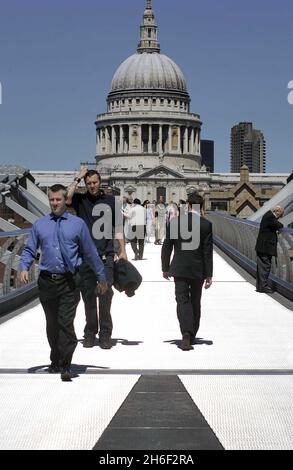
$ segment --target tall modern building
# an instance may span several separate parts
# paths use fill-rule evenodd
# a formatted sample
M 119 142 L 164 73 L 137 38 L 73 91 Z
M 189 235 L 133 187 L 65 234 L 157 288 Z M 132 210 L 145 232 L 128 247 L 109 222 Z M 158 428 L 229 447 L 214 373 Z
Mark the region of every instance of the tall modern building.
M 209 173 L 214 173 L 214 141 L 210 140 L 205 140 L 201 139 L 201 147 L 202 165 L 204 165 Z
M 231 173 L 238 173 L 243 165 L 246 165 L 251 173 L 265 173 L 266 157 L 266 143 L 263 135 L 260 131 L 253 128 L 253 124 L 250 122 L 240 122 L 231 129 Z

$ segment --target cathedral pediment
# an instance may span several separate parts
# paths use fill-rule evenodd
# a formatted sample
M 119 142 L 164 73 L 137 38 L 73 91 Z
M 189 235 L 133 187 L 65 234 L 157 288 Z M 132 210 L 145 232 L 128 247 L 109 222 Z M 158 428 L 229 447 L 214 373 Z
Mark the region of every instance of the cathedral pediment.
M 176 179 L 181 178 L 179 179 L 184 179 L 184 176 L 180 173 L 175 170 L 163 165 L 160 165 L 150 170 L 148 170 L 140 174 L 140 179 L 143 178 L 152 178 L 169 179 L 171 178 Z

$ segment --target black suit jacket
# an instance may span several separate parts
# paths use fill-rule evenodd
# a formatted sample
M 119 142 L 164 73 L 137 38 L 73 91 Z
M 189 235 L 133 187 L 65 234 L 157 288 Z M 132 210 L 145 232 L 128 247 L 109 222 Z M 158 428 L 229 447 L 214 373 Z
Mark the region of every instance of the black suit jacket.
M 188 212 L 183 218 L 179 217 L 172 219 L 170 224 L 167 226 L 166 235 L 162 248 L 161 256 L 162 264 L 162 271 L 167 272 L 174 277 L 181 277 L 204 280 L 208 277 L 212 277 L 213 271 L 213 247 L 212 224 L 206 219 L 192 212 Z M 184 226 L 188 227 L 188 231 L 192 233 L 192 225 L 193 223 L 194 244 L 190 244 L 192 239 L 188 239 L 184 235 Z M 174 248 L 174 256 L 170 265 L 170 259 Z
M 279 222 L 277 218 L 274 215 L 272 211 L 267 211 L 264 215 L 261 221 L 255 249 L 258 252 L 266 255 L 277 256 L 277 231 L 283 228 L 283 224 Z
M 140 285 L 142 281 L 142 277 L 139 272 L 134 265 L 127 260 L 121 259 L 114 263 L 114 287 L 120 292 L 124 291 L 129 298 L 135 295 L 135 291 Z

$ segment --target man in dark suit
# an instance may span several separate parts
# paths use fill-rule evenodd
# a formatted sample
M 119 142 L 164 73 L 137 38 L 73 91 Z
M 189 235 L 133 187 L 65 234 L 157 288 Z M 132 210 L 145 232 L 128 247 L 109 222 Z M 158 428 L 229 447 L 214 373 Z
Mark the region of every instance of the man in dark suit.
M 175 287 L 175 293 L 177 305 L 177 315 L 179 322 L 182 335 L 181 349 L 185 351 L 192 349 L 191 345 L 194 341 L 200 324 L 201 310 L 201 297 L 203 284 L 206 290 L 212 285 L 213 257 L 212 224 L 202 216 L 203 203 L 203 199 L 198 193 L 191 193 L 188 198 L 188 213 L 181 212 L 180 216 L 172 219 L 171 223 L 167 226 L 166 237 L 163 244 L 161 253 L 163 277 L 168 280 L 170 276 L 174 277 Z M 170 265 L 170 258 L 174 248 L 174 255 Z
M 282 217 L 284 213 L 284 209 L 277 205 L 275 208 L 265 213 L 260 223 L 260 227 L 255 249 L 257 253 L 257 269 L 256 288 L 257 292 L 266 293 L 272 293 L 273 291 L 268 284 L 268 280 L 271 268 L 272 256 L 277 257 L 277 231 L 283 228 L 283 224 L 277 220 Z

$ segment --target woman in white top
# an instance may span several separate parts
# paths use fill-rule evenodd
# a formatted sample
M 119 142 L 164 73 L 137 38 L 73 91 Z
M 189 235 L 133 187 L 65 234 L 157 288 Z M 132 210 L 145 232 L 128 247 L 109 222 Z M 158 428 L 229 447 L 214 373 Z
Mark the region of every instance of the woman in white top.
M 131 246 L 135 255 L 135 260 L 143 260 L 144 242 L 146 230 L 146 212 L 145 208 L 141 205 L 141 201 L 138 199 L 134 199 L 133 206 L 129 209 L 128 213 L 123 214 L 128 220 L 130 227 L 128 235 L 128 239 L 130 240 Z
M 143 207 L 145 208 L 146 212 L 146 237 L 145 241 L 146 243 L 150 243 L 150 237 L 152 236 L 153 226 L 154 213 L 151 205 L 150 201 L 146 200 L 145 202 L 144 200 Z

